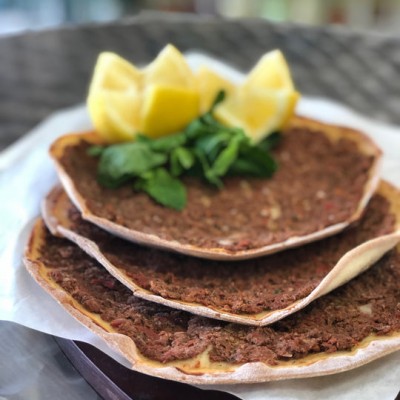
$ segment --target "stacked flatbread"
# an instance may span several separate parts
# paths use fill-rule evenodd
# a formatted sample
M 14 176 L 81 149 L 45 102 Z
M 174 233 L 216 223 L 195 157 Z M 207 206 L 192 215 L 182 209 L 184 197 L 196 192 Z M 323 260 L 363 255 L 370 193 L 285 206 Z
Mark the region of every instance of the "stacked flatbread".
M 351 369 L 400 349 L 400 198 L 398 189 L 379 179 L 381 153 L 374 143 L 360 132 L 296 117 L 283 133 L 283 140 L 273 152 L 279 164 L 279 171 L 270 179 L 225 178 L 224 189 L 216 190 L 192 178 L 187 178 L 188 206 L 181 212 L 165 208 L 128 186 L 117 189 L 104 189 L 96 180 L 97 160 L 87 154 L 87 149 L 99 140 L 94 133 L 75 134 L 62 137 L 53 144 L 51 151 L 62 185 L 53 189 L 43 203 L 43 214 L 34 227 L 25 257 L 25 263 L 32 276 L 75 317 L 130 361 L 133 369 L 155 376 L 192 383 L 241 383 L 324 375 Z

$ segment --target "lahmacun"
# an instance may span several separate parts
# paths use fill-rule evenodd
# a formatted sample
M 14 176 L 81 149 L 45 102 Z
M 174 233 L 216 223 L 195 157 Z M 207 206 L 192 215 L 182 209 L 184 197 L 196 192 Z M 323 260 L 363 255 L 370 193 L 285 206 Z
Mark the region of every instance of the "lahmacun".
M 55 162 L 60 179 L 68 195 L 81 212 L 83 218 L 114 234 L 131 241 L 208 259 L 237 260 L 258 257 L 305 244 L 337 233 L 359 218 L 378 184 L 381 159 L 381 152 L 368 137 L 352 129 L 325 124 L 309 119 L 294 117 L 283 133 L 281 143 L 272 152 L 279 165 L 278 171 L 269 179 L 246 179 L 242 177 L 225 177 L 223 191 L 213 188 L 197 179 L 186 178 L 185 183 L 188 190 L 188 205 L 180 212 L 159 205 L 142 193 L 135 192 L 130 184 L 117 189 L 106 189 L 96 181 L 97 159 L 88 154 L 89 147 L 100 140 L 94 133 L 65 135 L 52 144 L 50 153 Z
M 60 187 L 54 188 L 43 203 L 43 215 L 48 227 L 54 234 L 63 236 L 71 240 L 96 259 L 117 279 L 130 289 L 136 296 L 174 308 L 217 319 L 251 325 L 266 325 L 283 318 L 303 308 L 318 297 L 331 291 L 365 270 L 400 241 L 400 192 L 389 184 L 382 181 L 377 192 L 371 200 L 362 219 L 352 227 L 335 236 L 294 249 L 257 259 L 229 262 L 198 259 L 137 245 L 114 236 L 83 220 L 77 210 Z
M 47 230 L 43 221 L 38 220 L 33 230 L 25 256 L 26 267 L 37 282 L 71 314 L 131 362 L 132 369 L 163 378 L 198 384 L 244 383 L 325 375 L 352 369 L 400 349 L 399 281 L 400 277 L 400 247 L 392 250 L 366 272 L 343 286 L 315 301 L 305 309 L 267 327 L 252 327 L 217 321 L 175 310 L 137 298 L 93 259 L 71 242 L 52 236 Z

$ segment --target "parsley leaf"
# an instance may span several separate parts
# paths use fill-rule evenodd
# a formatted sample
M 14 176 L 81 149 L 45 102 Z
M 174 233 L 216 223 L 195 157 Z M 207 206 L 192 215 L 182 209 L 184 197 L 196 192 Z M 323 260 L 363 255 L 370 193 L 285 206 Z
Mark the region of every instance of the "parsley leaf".
M 187 199 L 186 190 L 184 186 L 179 179 L 172 177 L 168 171 L 164 168 L 157 168 L 141 176 L 134 185 L 135 189 L 144 191 L 149 195 L 157 202 L 167 207 L 169 207 L 179 211 L 185 207 Z
M 144 143 L 138 142 L 127 143 L 112 145 L 106 148 L 101 154 L 100 161 L 98 167 L 98 179 L 100 183 L 107 187 L 114 188 L 139 175 L 154 168 L 162 165 L 166 163 L 168 157 L 164 154 L 155 152 Z
M 194 165 L 195 161 L 195 156 L 191 150 L 181 146 L 179 146 L 171 151 L 170 160 L 170 164 L 171 174 L 174 176 L 178 176 L 182 174 L 185 170 L 189 170 Z
M 94 145 L 87 150 L 87 154 L 95 157 L 100 156 L 105 149 L 105 147 L 104 146 Z

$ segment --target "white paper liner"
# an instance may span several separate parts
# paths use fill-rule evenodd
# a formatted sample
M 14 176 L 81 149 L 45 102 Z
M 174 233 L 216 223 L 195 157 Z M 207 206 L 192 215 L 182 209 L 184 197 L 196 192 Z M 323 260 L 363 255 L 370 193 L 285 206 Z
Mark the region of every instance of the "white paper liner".
M 57 137 L 66 133 L 90 129 L 91 125 L 84 106 L 82 105 L 55 113 L 14 145 L 0 154 L 0 264 L 1 268 L 0 281 L 0 320 L 11 321 L 53 335 L 89 343 L 100 349 L 127 367 L 126 360 L 107 346 L 104 342 L 75 320 L 55 301 L 44 292 L 33 280 L 26 271 L 21 262 L 22 253 L 34 219 L 39 215 L 40 202 L 44 196 L 57 181 L 56 175 L 51 161 L 47 153 L 50 143 Z M 322 398 L 328 400 L 361 398 L 365 400 L 374 399 L 394 399 L 400 388 L 398 379 L 400 375 L 400 351 L 384 358 L 352 371 L 325 377 L 311 378 L 251 385 L 229 385 L 206 387 L 227 391 L 243 399 L 305 399 Z M 302 97 L 297 109 L 299 114 L 326 122 L 349 126 L 360 130 L 370 135 L 384 151 L 383 170 L 383 178 L 400 187 L 400 128 L 377 122 L 362 116 L 339 104 L 323 99 Z M 194 69 L 202 64 L 206 64 L 238 83 L 242 78 L 242 74 L 216 60 L 199 53 L 187 54 L 188 61 Z

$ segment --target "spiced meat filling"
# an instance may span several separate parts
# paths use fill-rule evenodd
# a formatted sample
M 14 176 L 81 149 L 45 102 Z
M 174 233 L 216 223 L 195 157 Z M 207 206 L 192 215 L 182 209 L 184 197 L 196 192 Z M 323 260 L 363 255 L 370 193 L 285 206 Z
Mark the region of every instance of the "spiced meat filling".
M 272 365 L 289 360 L 300 359 L 310 354 L 350 351 L 361 341 L 371 335 L 386 335 L 400 331 L 400 293 L 398 285 L 400 278 L 400 255 L 398 250 L 392 250 L 366 272 L 340 288 L 317 300 L 303 310 L 267 327 L 250 327 L 218 321 L 192 315 L 186 312 L 173 310 L 160 305 L 136 298 L 129 290 L 113 278 L 108 272 L 76 246 L 66 240 L 53 237 L 46 231 L 44 243 L 41 247 L 41 259 L 45 265 L 47 275 L 82 305 L 87 311 L 98 314 L 100 318 L 110 324 L 115 331 L 130 337 L 144 356 L 161 363 L 192 358 L 210 348 L 210 360 L 238 364 L 259 361 Z
M 98 159 L 87 154 L 90 144 L 83 140 L 77 145 L 67 147 L 59 162 L 74 182 L 79 193 L 85 198 L 87 206 L 93 214 L 134 230 L 155 235 L 162 239 L 203 248 L 223 248 L 227 251 L 237 251 L 263 247 L 296 236 L 302 236 L 349 219 L 355 211 L 363 194 L 363 190 L 368 178 L 368 173 L 374 158 L 361 153 L 356 143 L 348 139 L 330 140 L 323 132 L 297 127 L 283 133 L 281 143 L 272 152 L 280 167 L 271 179 L 246 179 L 242 177 L 228 177 L 224 179 L 224 190 L 218 190 L 195 178 L 183 179 L 188 191 L 188 205 L 180 212 L 158 205 L 144 193 L 135 192 L 131 183 L 117 189 L 108 189 L 101 186 L 96 179 Z
M 68 199 L 66 208 L 74 231 L 96 243 L 102 253 L 114 266 L 122 271 L 138 286 L 164 298 L 204 305 L 220 311 L 238 314 L 252 314 L 285 308 L 294 302 L 309 295 L 345 253 L 368 240 L 392 232 L 395 222 L 395 217 L 390 211 L 390 204 L 382 195 L 374 195 L 369 204 L 362 219 L 352 227 L 337 235 L 302 247 L 265 257 L 243 261 L 227 262 L 204 260 L 136 245 L 118 238 L 83 220 L 78 211 Z

